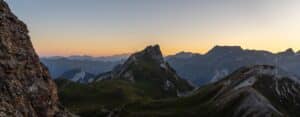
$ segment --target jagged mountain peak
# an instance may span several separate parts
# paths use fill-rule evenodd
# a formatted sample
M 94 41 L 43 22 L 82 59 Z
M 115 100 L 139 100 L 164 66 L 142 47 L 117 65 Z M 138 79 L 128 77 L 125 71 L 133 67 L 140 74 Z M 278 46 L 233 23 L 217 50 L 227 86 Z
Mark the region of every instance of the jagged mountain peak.
M 151 90 L 155 89 L 155 93 L 151 94 L 154 98 L 160 98 L 168 96 L 181 96 L 185 94 L 185 93 L 194 89 L 189 83 L 178 76 L 174 69 L 170 67 L 168 63 L 164 61 L 162 54 L 158 45 L 150 46 L 145 48 L 145 49 L 130 56 L 125 63 L 120 65 L 115 68 L 110 72 L 103 74 L 99 75 L 96 81 L 109 80 L 115 80 L 113 79 L 129 81 L 136 84 L 143 85 L 147 84 Z M 143 89 L 146 87 L 142 87 Z
M 160 63 L 164 62 L 163 54 L 162 53 L 160 49 L 160 46 L 158 45 L 150 45 L 152 46 L 147 46 L 145 49 L 130 56 L 129 59 L 135 59 L 133 60 L 140 59 L 151 59 L 156 61 Z

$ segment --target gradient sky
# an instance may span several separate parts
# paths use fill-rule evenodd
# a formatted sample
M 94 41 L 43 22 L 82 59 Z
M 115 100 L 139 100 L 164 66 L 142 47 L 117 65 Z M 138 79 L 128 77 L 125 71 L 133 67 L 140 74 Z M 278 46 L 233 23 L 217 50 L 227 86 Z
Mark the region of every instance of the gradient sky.
M 160 44 L 165 55 L 173 54 L 180 51 L 188 51 L 200 53 L 205 53 L 215 45 L 240 45 L 244 48 L 251 49 L 262 49 L 274 52 L 282 51 L 288 48 L 300 49 L 300 0 L 6 0 L 15 14 L 28 25 L 34 46 L 38 53 L 42 56 L 64 55 L 65 56 L 78 54 L 83 55 L 103 56 L 124 53 L 128 53 L 143 49 L 147 45 L 156 44 Z

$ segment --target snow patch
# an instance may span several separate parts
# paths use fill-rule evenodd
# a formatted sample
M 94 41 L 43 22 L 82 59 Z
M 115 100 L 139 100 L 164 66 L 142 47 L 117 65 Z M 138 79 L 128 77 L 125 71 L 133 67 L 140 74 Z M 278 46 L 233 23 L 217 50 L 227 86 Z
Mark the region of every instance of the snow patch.
M 234 88 L 236 90 L 240 89 L 241 88 L 252 86 L 256 81 L 257 79 L 254 77 L 252 77 L 244 81 Z
M 86 74 L 86 73 L 82 71 L 83 72 L 80 72 L 74 75 L 74 76 L 71 80 L 71 81 L 76 82 L 82 79 L 84 79 L 84 78 Z
M 228 70 L 224 69 L 220 70 L 217 70 L 215 73 L 215 74 L 210 82 L 212 83 L 216 82 L 225 77 L 229 74 Z

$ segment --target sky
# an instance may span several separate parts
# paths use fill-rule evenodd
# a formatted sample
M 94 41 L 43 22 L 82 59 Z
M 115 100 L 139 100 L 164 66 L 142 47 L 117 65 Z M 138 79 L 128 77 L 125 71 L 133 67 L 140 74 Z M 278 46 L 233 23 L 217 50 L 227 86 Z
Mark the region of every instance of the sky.
M 185 51 L 199 53 L 205 53 L 216 45 L 239 45 L 246 49 L 268 50 L 274 52 L 283 51 L 288 48 L 293 48 L 295 51 L 300 49 L 300 0 L 6 0 L 15 14 L 26 23 L 30 31 L 31 39 L 36 50 L 40 56 L 58 56 L 81 55 L 104 56 L 134 52 L 143 49 L 146 45 L 156 44 L 160 45 L 164 55 L 174 54 L 181 51 Z

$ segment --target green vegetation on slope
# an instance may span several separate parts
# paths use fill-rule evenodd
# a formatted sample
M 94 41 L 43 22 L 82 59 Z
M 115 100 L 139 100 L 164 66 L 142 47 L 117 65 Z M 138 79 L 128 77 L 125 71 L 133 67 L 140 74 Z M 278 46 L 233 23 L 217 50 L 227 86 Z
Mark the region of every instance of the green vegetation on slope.
M 127 105 L 121 113 L 121 116 L 130 117 L 137 117 L 141 116 L 146 117 L 161 117 L 159 116 L 168 117 L 181 117 L 185 116 L 192 117 L 202 117 L 200 116 L 207 117 L 215 114 L 214 113 L 213 111 L 215 106 L 214 106 L 212 98 L 216 93 L 219 89 L 220 87 L 210 85 L 202 87 L 198 90 L 196 94 L 188 97 L 177 98 L 172 99 L 154 100 L 149 102 L 139 103 L 139 102 L 132 104 Z
M 151 99 L 151 98 L 145 96 L 144 91 L 140 90 L 133 85 L 128 82 L 120 80 L 107 81 L 97 82 L 90 84 L 85 84 L 75 83 L 70 81 L 64 80 L 57 80 L 58 89 L 61 102 L 65 106 L 71 111 L 79 115 L 84 116 L 91 117 L 93 116 L 98 117 L 102 115 L 106 115 L 108 111 L 110 111 L 116 108 L 119 108 L 129 103 L 142 101 L 145 102 Z

